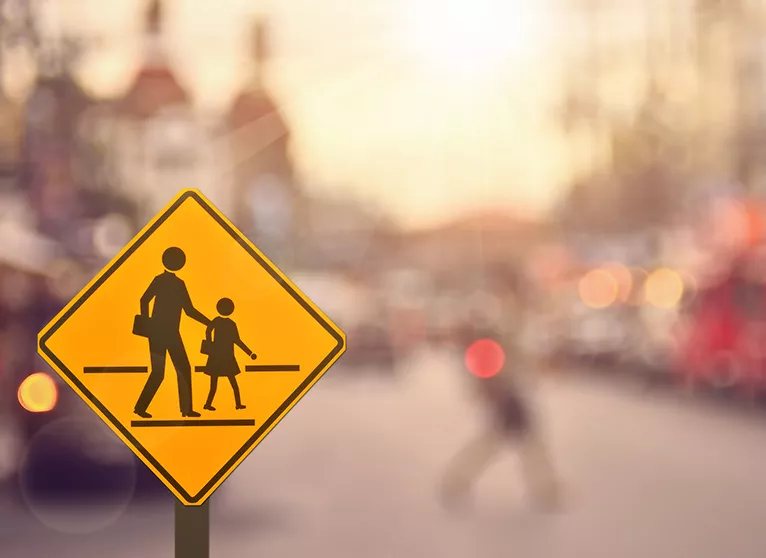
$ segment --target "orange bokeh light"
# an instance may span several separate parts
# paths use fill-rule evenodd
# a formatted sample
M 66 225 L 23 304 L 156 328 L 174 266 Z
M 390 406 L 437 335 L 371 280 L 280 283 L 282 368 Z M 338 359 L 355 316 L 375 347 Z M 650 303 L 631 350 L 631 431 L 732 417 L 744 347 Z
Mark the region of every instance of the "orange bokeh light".
M 659 308 L 671 308 L 677 305 L 680 301 L 684 292 L 684 282 L 679 273 L 670 269 L 658 269 L 649 276 L 645 284 L 645 298 L 648 303 Z
M 48 412 L 54 408 L 58 399 L 58 389 L 53 379 L 48 375 L 41 372 L 30 374 L 22 383 L 18 389 L 17 396 L 19 402 L 24 409 L 30 412 L 37 413 Z
M 619 293 L 619 284 L 612 273 L 605 269 L 596 269 L 588 272 L 580 279 L 578 286 L 578 292 L 583 303 L 592 308 L 605 308 L 611 305 L 617 300 Z

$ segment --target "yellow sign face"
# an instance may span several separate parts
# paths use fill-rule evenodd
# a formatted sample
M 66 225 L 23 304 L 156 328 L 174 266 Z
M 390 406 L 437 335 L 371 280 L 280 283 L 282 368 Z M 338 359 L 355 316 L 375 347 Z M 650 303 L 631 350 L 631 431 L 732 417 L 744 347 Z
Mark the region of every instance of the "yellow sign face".
M 201 505 L 345 351 L 345 335 L 312 302 L 196 190 L 184 190 L 39 333 L 39 353 L 185 505 Z

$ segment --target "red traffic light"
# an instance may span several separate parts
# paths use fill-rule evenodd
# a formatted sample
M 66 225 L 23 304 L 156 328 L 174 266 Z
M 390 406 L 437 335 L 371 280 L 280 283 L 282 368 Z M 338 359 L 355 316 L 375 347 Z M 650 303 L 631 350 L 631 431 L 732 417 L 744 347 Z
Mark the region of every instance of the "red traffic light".
M 491 339 L 481 339 L 474 342 L 466 349 L 465 356 L 465 362 L 468 369 L 472 374 L 480 378 L 488 378 L 497 374 L 503 367 L 505 360 L 505 356 L 503 348 L 495 341 Z

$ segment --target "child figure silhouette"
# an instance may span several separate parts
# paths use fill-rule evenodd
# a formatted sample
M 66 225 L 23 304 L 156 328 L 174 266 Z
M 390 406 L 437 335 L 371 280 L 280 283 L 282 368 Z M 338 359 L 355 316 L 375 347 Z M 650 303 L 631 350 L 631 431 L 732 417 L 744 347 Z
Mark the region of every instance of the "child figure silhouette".
M 228 378 L 233 390 L 237 410 L 247 408 L 242 404 L 240 392 L 236 377 L 241 371 L 235 356 L 234 347 L 238 346 L 253 360 L 257 357 L 240 339 L 236 324 L 232 319 L 228 318 L 234 311 L 234 304 L 232 300 L 227 298 L 223 298 L 218 301 L 216 308 L 220 315 L 212 320 L 206 331 L 206 337 L 209 345 L 208 358 L 204 373 L 210 376 L 210 389 L 204 409 L 210 411 L 216 411 L 212 405 L 217 389 L 218 379 L 222 377 Z

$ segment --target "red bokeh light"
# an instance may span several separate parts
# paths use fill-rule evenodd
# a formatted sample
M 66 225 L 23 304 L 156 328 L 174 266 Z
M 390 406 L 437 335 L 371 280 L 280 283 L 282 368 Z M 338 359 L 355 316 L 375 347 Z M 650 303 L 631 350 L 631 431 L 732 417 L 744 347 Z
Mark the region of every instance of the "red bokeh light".
M 505 360 L 505 355 L 502 347 L 495 341 L 491 339 L 481 339 L 474 342 L 466 349 L 465 358 L 465 362 L 468 369 L 472 374 L 480 378 L 488 378 L 497 374 L 503 367 Z

